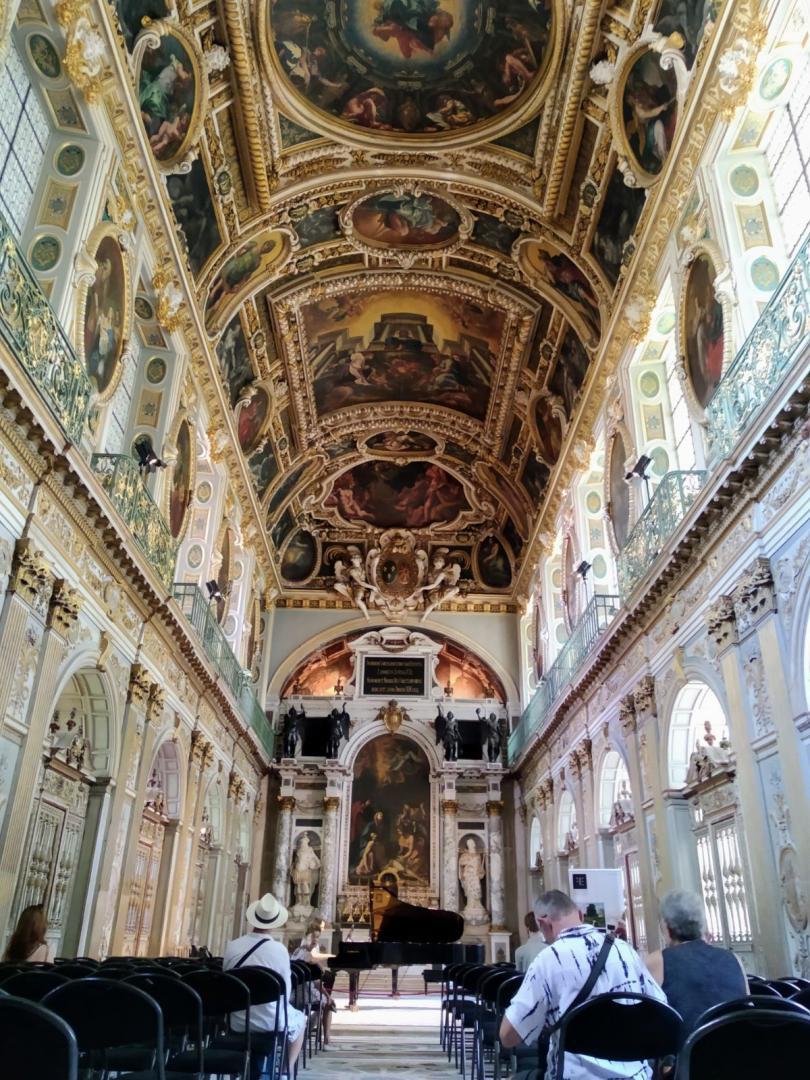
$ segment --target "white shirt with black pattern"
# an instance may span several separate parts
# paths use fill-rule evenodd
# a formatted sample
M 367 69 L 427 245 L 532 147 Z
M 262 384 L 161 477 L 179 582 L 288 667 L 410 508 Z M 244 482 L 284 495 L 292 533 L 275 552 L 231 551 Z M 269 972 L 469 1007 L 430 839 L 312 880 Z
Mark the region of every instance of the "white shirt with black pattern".
M 531 964 L 521 986 L 504 1014 L 526 1045 L 535 1045 L 544 1027 L 553 1025 L 569 1007 L 583 986 L 604 942 L 604 932 L 587 924 L 562 931 L 554 944 L 543 950 Z M 605 993 L 624 991 L 643 994 L 665 1003 L 666 997 L 633 948 L 625 942 L 615 939 L 603 969 L 589 997 Z M 653 1072 L 646 1062 L 618 1062 L 565 1053 L 564 1080 L 649 1080 Z M 558 1033 L 551 1037 L 546 1076 L 556 1077 Z

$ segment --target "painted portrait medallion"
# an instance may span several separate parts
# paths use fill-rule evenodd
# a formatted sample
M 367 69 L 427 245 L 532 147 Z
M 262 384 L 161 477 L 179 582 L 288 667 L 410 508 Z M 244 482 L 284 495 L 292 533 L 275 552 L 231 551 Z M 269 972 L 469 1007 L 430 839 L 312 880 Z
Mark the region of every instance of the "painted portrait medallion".
M 625 480 L 627 455 L 627 451 L 622 434 L 617 431 L 611 443 L 609 467 L 609 516 L 616 544 L 619 549 L 623 548 L 627 540 L 629 529 L 630 507 L 630 490 Z
M 722 376 L 724 357 L 724 319 L 722 306 L 715 293 L 716 270 L 709 255 L 704 252 L 697 255 L 688 270 L 684 286 L 681 319 L 682 334 L 681 339 L 686 369 L 695 398 L 701 407 L 705 408 Z
M 553 468 L 559 458 L 562 446 L 563 436 L 562 422 L 559 416 L 554 412 L 552 402 L 548 396 L 542 396 L 537 399 L 534 408 L 534 419 L 537 438 L 537 447 L 539 455 L 545 461 L 548 466 Z
M 318 546 L 316 539 L 311 533 L 305 530 L 298 530 L 290 539 L 285 548 L 281 558 L 281 573 L 285 580 L 294 584 L 303 582 L 309 578 L 317 568 Z
M 153 49 L 145 48 L 141 55 L 137 73 L 138 94 L 141 116 L 153 155 L 162 167 L 169 167 L 183 158 L 191 142 L 197 137 L 204 105 L 199 64 L 190 45 L 176 29 L 162 35 L 158 46 Z
M 228 390 L 231 406 L 235 406 L 243 388 L 254 380 L 255 376 L 247 343 L 239 316 L 237 315 L 226 328 L 216 347 L 216 351 L 221 373 Z
M 176 439 L 176 454 L 171 483 L 169 501 L 169 525 L 172 536 L 178 539 L 183 533 L 191 497 L 192 475 L 192 437 L 191 426 L 187 420 L 183 420 L 179 427 Z
M 265 284 L 271 275 L 271 271 L 284 259 L 290 247 L 284 234 L 277 231 L 270 230 L 262 233 L 249 242 L 227 261 L 211 283 L 205 309 L 206 328 L 210 330 L 226 321 L 229 315 L 251 291 L 254 285 Z
M 631 162 L 641 182 L 651 183 L 660 173 L 671 148 L 678 119 L 677 83 L 674 69 L 665 70 L 661 65 L 661 55 L 646 48 L 631 61 L 624 77 L 621 95 L 622 131 Z
M 255 448 L 264 430 L 270 407 L 270 399 L 266 390 L 261 387 L 257 387 L 249 399 L 238 404 L 236 415 L 238 441 L 241 449 L 247 455 Z
M 383 874 L 393 874 L 400 885 L 427 885 L 430 880 L 430 794 L 429 763 L 423 751 L 414 741 L 398 734 L 384 734 L 364 745 L 355 760 L 350 817 L 348 881 L 353 884 L 365 884 L 377 879 Z
M 486 587 L 499 590 L 508 588 L 511 584 L 512 578 L 512 571 L 509 558 L 503 545 L 497 537 L 491 535 L 484 538 L 478 546 L 477 555 L 477 561 L 478 575 L 481 581 Z
M 432 251 L 446 248 L 459 238 L 462 221 L 460 212 L 443 198 L 426 192 L 406 191 L 399 194 L 393 191 L 378 192 L 349 208 L 348 221 L 350 233 L 365 246 L 374 249 L 413 251 Z
M 438 465 L 421 461 L 401 465 L 386 461 L 376 460 L 363 463 L 338 476 L 325 503 L 326 507 L 335 508 L 343 520 L 349 523 L 365 522 L 379 528 L 401 528 L 418 529 L 451 522 L 469 508 L 462 484 Z
M 111 393 L 117 382 L 124 343 L 124 331 L 127 324 L 128 280 L 122 252 L 116 237 L 109 232 L 102 236 L 94 253 L 96 268 L 94 279 L 87 291 L 84 303 L 82 344 L 84 361 L 89 375 L 100 397 L 104 398 Z
M 520 259 L 529 276 L 554 291 L 562 300 L 563 310 L 570 305 L 582 328 L 587 334 L 589 344 L 594 345 L 599 341 L 601 330 L 601 318 L 599 306 L 593 287 L 585 274 L 570 257 L 542 241 L 531 240 L 520 245 Z
M 321 416 L 342 408 L 389 400 L 420 402 L 456 410 L 483 421 L 490 396 L 492 376 L 500 349 L 506 320 L 502 312 L 462 296 L 402 290 L 384 290 L 376 293 L 345 291 L 301 306 L 302 321 L 313 358 L 312 375 L 317 409 Z
M 370 437 L 365 444 L 367 449 L 376 453 L 398 456 L 420 453 L 432 453 L 436 448 L 436 441 L 429 436 L 420 432 L 410 431 L 403 432 L 397 431 L 380 432 Z
M 432 136 L 434 140 L 491 124 L 500 117 L 515 117 L 516 122 L 544 95 L 557 42 L 557 20 L 551 0 L 401 0 L 275 0 L 266 4 L 265 48 L 289 106 L 314 128 L 337 121 L 347 128 L 373 135 Z

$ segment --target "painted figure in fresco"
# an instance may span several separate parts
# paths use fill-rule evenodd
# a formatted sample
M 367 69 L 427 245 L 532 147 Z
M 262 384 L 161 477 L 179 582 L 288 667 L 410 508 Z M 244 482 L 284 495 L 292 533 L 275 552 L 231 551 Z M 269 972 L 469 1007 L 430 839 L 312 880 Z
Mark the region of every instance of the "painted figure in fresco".
M 267 415 L 269 404 L 267 396 L 262 390 L 256 390 L 252 395 L 240 408 L 237 422 L 237 431 L 240 448 L 246 453 L 250 453 L 254 447 Z
M 692 267 L 687 285 L 686 324 L 686 351 L 690 376 L 696 397 L 703 407 L 708 403 L 722 375 L 724 355 L 724 332 L 722 307 L 714 292 L 714 269 L 705 257 L 700 257 Z
M 664 73 L 659 70 L 657 58 L 647 53 L 633 68 L 628 79 L 624 97 L 625 126 L 628 139 L 640 165 L 649 173 L 658 174 L 670 149 L 677 119 L 676 96 L 664 80 Z
M 501 733 L 499 721 L 494 711 L 485 717 L 481 709 L 477 707 L 476 712 L 479 724 L 482 742 L 482 749 L 485 756 L 490 763 L 495 763 L 500 760 L 501 752 Z
M 433 53 L 437 45 L 449 37 L 454 20 L 450 13 L 439 7 L 438 0 L 374 0 L 372 6 L 377 13 L 373 26 L 373 33 L 383 41 L 395 40 L 404 58 L 409 60 L 418 52 Z
M 189 127 L 194 99 L 194 75 L 175 50 L 165 55 L 167 47 L 161 46 L 156 50 L 158 62 L 166 61 L 154 74 L 144 69 L 141 73 L 139 99 L 141 114 L 155 156 L 161 159 L 169 158 L 180 145 Z
M 493 536 L 488 536 L 481 542 L 478 555 L 478 562 L 482 580 L 492 588 L 506 588 L 511 582 L 511 569 L 507 555 L 498 539 Z
M 264 258 L 275 250 L 276 245 L 273 239 L 267 239 L 260 245 L 258 241 L 252 241 L 246 245 L 245 249 L 227 261 L 212 284 L 207 303 L 208 308 L 213 306 L 225 297 L 236 293 L 259 269 Z
M 84 339 L 86 362 L 88 373 L 95 382 L 99 392 L 103 393 L 111 383 L 119 358 L 122 334 L 120 308 L 122 301 L 122 289 L 120 269 L 120 257 L 114 249 L 115 241 L 106 237 L 99 246 L 97 254 L 97 268 L 94 280 L 88 292 L 85 308 Z
M 353 220 L 359 234 L 367 239 L 390 244 L 394 246 L 414 246 L 436 244 L 450 237 L 457 231 L 460 220 L 457 213 L 447 204 L 433 195 L 406 193 L 402 195 L 387 193 L 376 195 L 358 207 L 354 213 Z
M 573 261 L 562 253 L 551 254 L 536 244 L 531 253 L 530 262 L 533 269 L 537 271 L 541 278 L 571 301 L 579 310 L 590 326 L 598 335 L 600 324 L 600 315 L 599 306 L 590 283 L 585 275 Z
M 316 883 L 321 861 L 316 852 L 312 847 L 307 833 L 303 833 L 298 840 L 294 857 L 291 874 L 295 893 L 295 906 L 299 908 L 306 908 L 311 909 L 311 899 Z

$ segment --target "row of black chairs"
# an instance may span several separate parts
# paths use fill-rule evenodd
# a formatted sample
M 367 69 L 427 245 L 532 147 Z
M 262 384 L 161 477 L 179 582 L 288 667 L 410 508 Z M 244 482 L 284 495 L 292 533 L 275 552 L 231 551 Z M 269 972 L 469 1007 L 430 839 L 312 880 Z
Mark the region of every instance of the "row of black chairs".
M 717 1005 L 702 1016 L 695 1030 L 685 1038 L 682 1019 L 672 1007 L 637 993 L 598 994 L 564 1016 L 559 1031 L 559 1050 L 610 1060 L 649 1060 L 660 1064 L 667 1059 L 675 1059 L 677 1080 L 714 1080 L 723 1075 L 756 1079 L 764 1075 L 799 1075 L 810 1059 L 810 981 L 798 978 L 767 980 L 751 977 L 748 997 Z M 510 965 L 455 964 L 444 969 L 441 992 L 440 1039 L 442 1047 L 466 1080 L 469 1063 L 469 1080 L 488 1080 L 488 1069 L 495 1080 L 504 1072 L 544 1076 L 536 1047 L 507 1051 L 500 1044 L 499 1031 L 506 1010 L 525 977 Z M 630 1024 L 626 1008 L 634 1008 Z
M 24 1076 L 30 1080 L 75 1080 L 77 1068 L 96 1070 L 104 1080 L 112 1074 L 130 1080 L 201 1080 L 209 1075 L 247 1077 L 251 1056 L 262 1061 L 265 1073 L 273 1080 L 288 1074 L 288 1002 L 283 978 L 268 969 L 247 966 L 234 973 L 223 973 L 212 960 L 202 964 L 181 958 L 165 958 L 158 961 L 137 960 L 54 964 L 0 965 L 0 1044 L 3 1048 L 3 1065 L 9 1076 Z M 304 1052 L 320 1049 L 320 968 L 299 962 L 291 965 L 292 1000 L 308 1017 Z M 250 1006 L 275 1004 L 276 1025 L 272 1032 L 250 1032 Z M 233 1012 L 245 1012 L 245 1031 L 231 1031 L 229 1019 Z

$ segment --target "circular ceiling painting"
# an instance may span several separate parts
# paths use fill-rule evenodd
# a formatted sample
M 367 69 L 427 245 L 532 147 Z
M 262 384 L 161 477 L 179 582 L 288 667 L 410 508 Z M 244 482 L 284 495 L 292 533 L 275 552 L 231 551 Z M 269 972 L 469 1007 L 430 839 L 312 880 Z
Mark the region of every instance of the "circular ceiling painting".
M 271 63 L 282 79 L 281 95 L 297 104 L 310 118 L 334 125 L 335 120 L 356 133 L 388 132 L 403 136 L 429 136 L 432 141 L 497 126 L 505 130 L 525 120 L 547 87 L 557 44 L 555 0 L 376 0 L 275 0 L 267 5 L 266 50 Z

